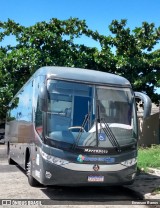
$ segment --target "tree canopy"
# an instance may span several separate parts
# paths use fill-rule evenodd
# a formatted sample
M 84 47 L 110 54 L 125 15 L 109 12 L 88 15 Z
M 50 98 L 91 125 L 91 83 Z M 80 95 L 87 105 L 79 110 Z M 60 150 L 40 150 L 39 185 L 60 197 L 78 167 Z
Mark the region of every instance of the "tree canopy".
M 0 22 L 0 96 L 0 118 L 3 119 L 8 108 L 8 103 L 16 93 L 35 71 L 42 66 L 66 66 L 92 69 L 112 73 L 123 76 L 130 81 L 134 90 L 143 92 L 149 95 L 153 102 L 157 103 L 159 98 L 155 91 L 155 87 L 160 87 L 160 50 L 154 50 L 155 45 L 160 41 L 160 28 L 155 27 L 154 23 L 143 22 L 141 27 L 137 27 L 132 30 L 127 27 L 127 20 L 120 20 L 122 21 L 113 20 L 109 26 L 110 34 L 108 36 L 102 35 L 95 31 L 89 29 L 85 21 L 77 18 L 71 18 L 67 20 L 59 20 L 54 18 L 47 22 L 39 22 L 34 25 L 29 27 L 25 27 L 9 19 L 7 22 Z M 100 47 L 89 47 L 83 44 L 77 44 L 75 40 L 80 37 L 85 36 L 99 43 Z M 3 46 L 3 42 L 7 36 L 13 36 L 16 40 L 15 45 L 11 45 Z

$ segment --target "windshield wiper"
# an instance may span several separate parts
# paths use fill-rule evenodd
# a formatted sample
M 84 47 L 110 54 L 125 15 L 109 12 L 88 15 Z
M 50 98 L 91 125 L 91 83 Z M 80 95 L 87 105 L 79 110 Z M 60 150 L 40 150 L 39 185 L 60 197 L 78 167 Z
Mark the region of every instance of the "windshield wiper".
M 113 133 L 108 124 L 105 120 L 104 118 L 100 118 L 100 112 L 99 105 L 97 105 L 97 118 L 95 119 L 96 121 L 96 146 L 98 147 L 99 142 L 98 137 L 99 137 L 98 132 L 99 131 L 98 124 L 100 124 L 100 128 L 104 131 L 105 135 L 107 136 L 113 147 L 116 147 L 117 151 L 120 152 L 121 152 L 121 149 L 119 144 L 116 138 Z M 81 127 L 79 131 L 76 139 L 74 143 L 72 148 L 75 149 L 77 146 L 81 137 L 83 130 L 87 122 L 88 120 L 89 122 L 90 115 L 88 114 L 86 114 L 83 122 Z M 102 124 L 103 122 L 103 126 Z
M 101 118 L 100 121 L 100 125 L 106 135 L 110 141 L 113 147 L 116 147 L 118 152 L 121 152 L 121 149 L 119 144 L 116 138 L 113 133 L 108 124 L 104 118 Z M 104 126 L 102 124 L 103 122 Z
M 101 118 L 100 115 L 100 107 L 101 106 L 97 105 L 97 117 L 96 121 L 97 120 L 96 124 L 97 140 L 97 146 L 98 144 L 98 123 L 100 123 L 100 129 L 101 127 L 111 143 L 113 147 L 116 147 L 117 151 L 120 152 L 121 152 L 120 146 L 117 140 L 109 126 L 105 119 L 106 118 Z M 104 126 L 102 124 L 103 122 Z
M 78 133 L 77 137 L 73 145 L 73 149 L 75 149 L 77 146 L 81 137 L 82 133 L 83 132 L 86 125 L 87 121 L 89 121 L 90 115 L 88 114 L 86 114 L 80 129 Z

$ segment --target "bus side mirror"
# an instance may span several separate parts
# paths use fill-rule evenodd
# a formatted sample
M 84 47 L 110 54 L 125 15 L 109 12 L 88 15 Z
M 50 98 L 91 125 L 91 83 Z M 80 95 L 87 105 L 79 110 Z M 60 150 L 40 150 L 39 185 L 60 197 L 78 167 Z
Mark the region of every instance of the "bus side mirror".
M 142 100 L 144 107 L 143 119 L 145 119 L 150 116 L 151 112 L 152 104 L 151 100 L 146 94 L 139 92 L 135 92 L 135 98 L 140 98 L 138 99 Z

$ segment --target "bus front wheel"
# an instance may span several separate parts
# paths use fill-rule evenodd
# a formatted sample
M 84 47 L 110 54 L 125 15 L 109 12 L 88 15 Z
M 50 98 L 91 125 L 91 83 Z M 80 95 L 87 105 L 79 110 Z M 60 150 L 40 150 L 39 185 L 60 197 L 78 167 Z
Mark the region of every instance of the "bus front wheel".
M 30 186 L 35 187 L 36 187 L 40 184 L 39 183 L 32 175 L 32 166 L 31 159 L 29 156 L 29 159 L 27 163 L 27 167 L 26 174 L 27 172 L 28 181 L 30 185 Z

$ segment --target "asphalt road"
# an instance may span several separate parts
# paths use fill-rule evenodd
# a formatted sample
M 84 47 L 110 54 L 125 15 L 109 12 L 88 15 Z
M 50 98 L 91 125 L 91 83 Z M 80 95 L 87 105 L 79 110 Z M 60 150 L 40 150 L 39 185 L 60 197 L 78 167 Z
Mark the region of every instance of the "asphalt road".
M 11 200 L 15 199 L 20 200 L 30 199 L 37 200 L 41 200 L 41 203 L 56 205 L 94 205 L 123 204 L 128 204 L 128 201 L 134 201 L 140 198 L 133 192 L 131 190 L 124 187 L 56 187 L 52 186 L 50 187 L 46 187 L 42 186 L 37 188 L 30 187 L 28 183 L 27 178 L 24 171 L 17 165 L 8 165 L 7 160 L 6 149 L 6 145 L 0 145 L 0 199 L 7 199 Z

